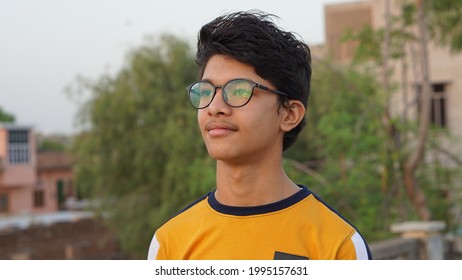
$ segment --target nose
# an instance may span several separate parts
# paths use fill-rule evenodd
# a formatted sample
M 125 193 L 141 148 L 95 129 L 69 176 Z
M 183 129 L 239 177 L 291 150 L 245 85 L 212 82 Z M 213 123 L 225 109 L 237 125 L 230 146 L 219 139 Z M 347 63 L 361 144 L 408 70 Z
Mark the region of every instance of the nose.
M 231 112 L 232 108 L 224 102 L 223 91 L 222 87 L 216 87 L 216 91 L 215 95 L 213 99 L 207 108 L 209 116 L 210 115 L 221 115 L 219 114 L 225 115 L 229 115 Z

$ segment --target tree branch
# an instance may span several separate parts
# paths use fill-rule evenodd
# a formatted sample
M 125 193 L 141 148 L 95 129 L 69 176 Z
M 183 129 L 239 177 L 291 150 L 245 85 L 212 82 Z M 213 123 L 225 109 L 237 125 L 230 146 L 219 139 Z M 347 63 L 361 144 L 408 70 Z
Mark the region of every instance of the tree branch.
M 442 147 L 435 141 L 431 139 L 429 141 L 433 148 L 434 148 L 439 152 L 440 152 L 446 156 L 453 161 L 453 162 L 462 167 L 462 159 L 458 157 L 449 151 Z
M 292 159 L 287 159 L 286 157 L 285 161 L 298 170 L 303 172 L 307 174 L 317 181 L 321 183 L 324 186 L 329 186 L 330 184 L 328 180 L 326 179 L 321 175 L 319 173 L 308 167 L 304 164 Z

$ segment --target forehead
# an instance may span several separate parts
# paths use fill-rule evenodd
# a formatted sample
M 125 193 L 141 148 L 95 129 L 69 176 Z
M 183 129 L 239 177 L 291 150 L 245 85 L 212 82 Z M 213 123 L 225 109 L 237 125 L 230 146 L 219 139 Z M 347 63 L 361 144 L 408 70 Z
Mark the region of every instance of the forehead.
M 209 60 L 204 68 L 204 72 L 202 78 L 204 80 L 208 80 L 215 84 L 222 84 L 227 82 L 230 80 L 240 78 L 251 80 L 258 83 L 265 82 L 255 71 L 254 67 L 248 64 L 243 63 L 236 60 L 227 56 L 221 55 L 213 55 Z

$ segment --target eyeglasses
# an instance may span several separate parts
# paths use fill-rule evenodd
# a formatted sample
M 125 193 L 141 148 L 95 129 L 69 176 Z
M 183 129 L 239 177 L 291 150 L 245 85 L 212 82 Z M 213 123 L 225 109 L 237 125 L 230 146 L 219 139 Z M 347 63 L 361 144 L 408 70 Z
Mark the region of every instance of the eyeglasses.
M 287 94 L 277 90 L 271 89 L 267 87 L 245 79 L 233 79 L 222 85 L 214 85 L 207 81 L 198 81 L 187 87 L 190 104 L 197 109 L 202 109 L 208 107 L 211 103 L 216 94 L 218 88 L 222 88 L 222 96 L 225 103 L 231 107 L 237 108 L 246 105 L 250 100 L 252 96 L 254 88 L 258 88 L 269 92 L 288 97 Z

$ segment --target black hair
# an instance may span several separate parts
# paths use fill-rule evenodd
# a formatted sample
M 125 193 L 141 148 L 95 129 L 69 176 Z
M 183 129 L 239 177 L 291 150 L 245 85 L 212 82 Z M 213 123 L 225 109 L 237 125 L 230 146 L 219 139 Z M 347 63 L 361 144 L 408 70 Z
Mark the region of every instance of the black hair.
M 201 78 L 207 63 L 212 56 L 218 54 L 230 57 L 242 63 L 252 65 L 259 76 L 273 84 L 277 89 L 289 95 L 288 99 L 300 100 L 306 108 L 310 91 L 311 69 L 311 56 L 309 47 L 301 40 L 297 39 L 293 33 L 284 31 L 276 26 L 272 19 L 276 16 L 258 11 L 248 11 L 246 12 L 237 12 L 220 16 L 202 27 L 198 35 L 196 62 L 199 67 L 199 74 Z M 306 117 L 292 130 L 285 133 L 283 143 L 283 151 L 293 144 L 300 132 L 306 124 Z M 280 103 L 287 107 L 287 97 L 280 96 Z

